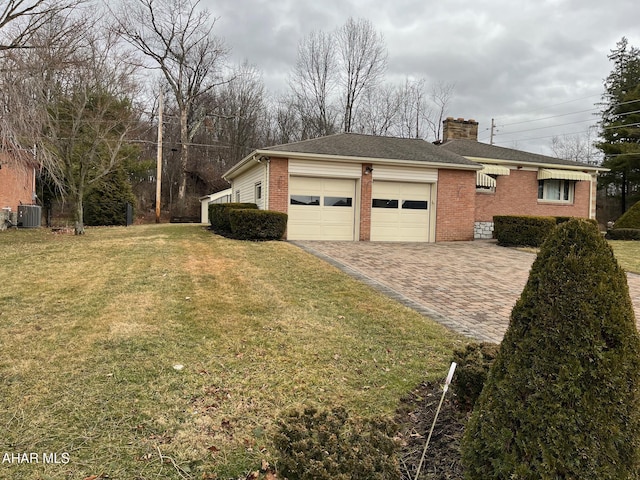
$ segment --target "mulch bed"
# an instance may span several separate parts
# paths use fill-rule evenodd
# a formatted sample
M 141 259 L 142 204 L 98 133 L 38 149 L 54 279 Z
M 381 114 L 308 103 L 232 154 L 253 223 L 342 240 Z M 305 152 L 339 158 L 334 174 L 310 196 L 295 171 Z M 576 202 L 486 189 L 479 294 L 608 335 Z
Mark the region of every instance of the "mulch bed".
M 400 427 L 400 439 L 403 445 L 400 454 L 400 464 L 404 480 L 415 479 L 416 472 L 442 395 L 443 388 L 441 383 L 423 383 L 402 400 L 396 420 Z M 457 406 L 453 392 L 450 388 L 446 395 L 435 426 L 418 478 L 424 480 L 463 480 L 463 471 L 460 461 L 459 445 L 468 417 L 467 413 L 460 410 Z

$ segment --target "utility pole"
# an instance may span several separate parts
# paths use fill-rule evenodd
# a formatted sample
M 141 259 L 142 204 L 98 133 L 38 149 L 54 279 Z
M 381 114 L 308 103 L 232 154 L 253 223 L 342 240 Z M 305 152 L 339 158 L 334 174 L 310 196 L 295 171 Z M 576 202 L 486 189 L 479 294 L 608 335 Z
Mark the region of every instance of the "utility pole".
M 158 131 L 157 158 L 156 190 L 156 223 L 160 223 L 161 213 L 161 183 L 162 179 L 163 137 L 163 93 L 161 89 L 159 97 Z
M 491 121 L 490 141 L 490 145 L 493 145 L 494 143 L 494 133 L 495 125 L 494 118 L 492 118 Z

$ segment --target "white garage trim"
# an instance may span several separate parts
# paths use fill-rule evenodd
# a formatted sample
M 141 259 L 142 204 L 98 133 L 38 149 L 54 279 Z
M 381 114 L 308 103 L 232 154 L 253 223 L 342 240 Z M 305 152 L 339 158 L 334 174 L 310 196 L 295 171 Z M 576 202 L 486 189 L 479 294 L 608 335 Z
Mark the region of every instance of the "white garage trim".
M 378 180 L 373 182 L 372 189 L 371 232 L 370 237 L 372 241 L 435 242 L 435 196 L 436 190 L 435 183 L 392 182 Z
M 315 177 L 336 178 L 349 178 L 356 179 L 361 177 L 361 164 L 345 163 L 341 163 L 337 162 L 329 164 L 321 161 L 307 161 L 295 160 L 289 159 L 289 172 L 291 175 Z
M 403 167 L 387 165 L 373 164 L 373 176 L 374 180 L 402 181 L 406 182 L 435 183 L 438 179 L 438 169 Z
M 288 228 L 287 239 L 292 240 L 343 240 L 352 241 L 357 239 L 356 214 L 359 210 L 357 187 L 360 183 L 353 179 L 291 176 L 289 182 Z

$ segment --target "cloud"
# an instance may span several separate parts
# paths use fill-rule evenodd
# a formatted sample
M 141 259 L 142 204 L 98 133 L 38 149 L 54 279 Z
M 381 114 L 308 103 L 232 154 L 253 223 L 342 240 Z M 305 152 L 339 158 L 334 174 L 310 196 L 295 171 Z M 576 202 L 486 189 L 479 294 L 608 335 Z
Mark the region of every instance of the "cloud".
M 547 153 L 553 135 L 584 130 L 598 119 L 589 112 L 569 118 L 537 123 L 530 120 L 586 110 L 593 107 L 603 90 L 603 80 L 612 68 L 606 56 L 622 36 L 627 36 L 632 45 L 640 46 L 637 25 L 639 8 L 636 0 L 617 0 L 615 4 L 593 0 L 480 0 L 473 2 L 462 0 L 427 2 L 423 0 L 327 0 L 323 2 L 299 0 L 208 0 L 202 2 L 218 19 L 216 31 L 232 49 L 232 58 L 239 63 L 245 60 L 255 65 L 263 74 L 267 88 L 273 92 L 286 90 L 286 79 L 295 61 L 298 43 L 313 30 L 333 31 L 351 17 L 368 19 L 383 36 L 389 52 L 389 81 L 401 82 L 408 77 L 455 83 L 455 91 L 448 115 L 479 120 L 481 132 L 490 126 L 492 117 L 502 126 L 495 139 L 506 146 L 525 145 L 531 150 Z M 529 121 L 530 130 L 515 135 L 509 124 Z M 582 120 L 584 124 L 569 122 Z

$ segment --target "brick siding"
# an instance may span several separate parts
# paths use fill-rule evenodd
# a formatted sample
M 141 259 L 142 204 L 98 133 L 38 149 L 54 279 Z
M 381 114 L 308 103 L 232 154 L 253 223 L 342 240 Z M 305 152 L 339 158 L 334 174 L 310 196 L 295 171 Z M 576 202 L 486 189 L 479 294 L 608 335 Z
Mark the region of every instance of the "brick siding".
M 372 168 L 372 164 L 362 164 L 361 188 L 360 217 L 360 226 L 359 237 L 360 241 L 370 241 L 371 224 L 372 192 L 372 177 L 371 173 L 365 175 L 365 170 L 368 168 Z
M 590 203 L 590 192 L 591 182 L 581 181 L 575 183 L 574 200 L 572 204 L 561 204 L 542 201 L 538 201 L 538 183 L 536 171 L 527 171 L 511 170 L 510 175 L 501 175 L 497 177 L 495 193 L 488 193 L 480 192 L 476 193 L 475 218 L 476 222 L 493 222 L 493 215 L 526 215 L 549 216 L 571 216 L 588 218 L 592 207 Z
M 276 211 L 284 213 L 288 213 L 288 205 L 289 199 L 288 182 L 289 178 L 288 169 L 288 159 L 284 158 L 271 158 L 269 168 L 269 206 L 269 210 Z
M 475 195 L 476 171 L 452 170 L 440 169 L 438 173 L 437 195 L 436 230 L 436 242 L 447 241 L 459 241 L 474 240 L 474 217 L 476 194 Z
M 35 187 L 35 176 L 33 167 L 25 166 L 12 161 L 10 162 L 4 157 L 0 157 L 0 208 L 10 207 L 12 211 L 17 211 L 19 204 L 32 205 L 34 202 L 33 196 Z

